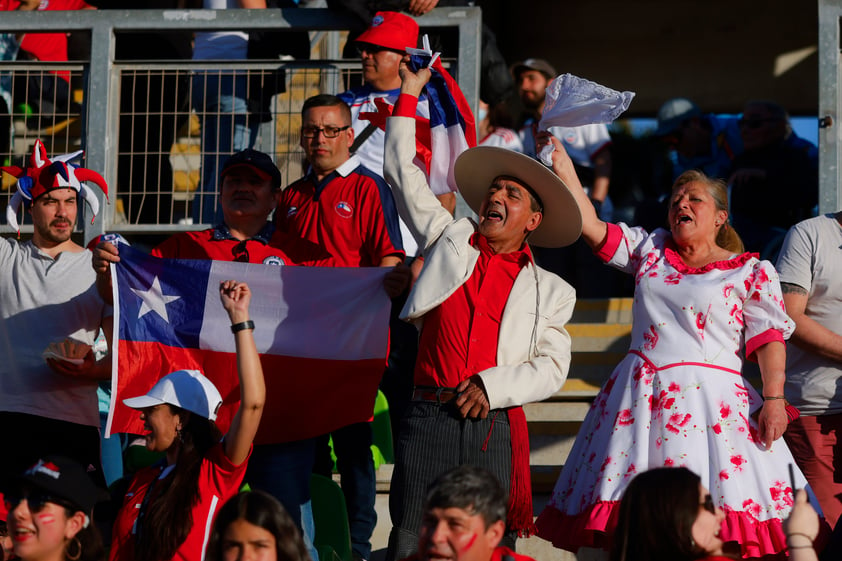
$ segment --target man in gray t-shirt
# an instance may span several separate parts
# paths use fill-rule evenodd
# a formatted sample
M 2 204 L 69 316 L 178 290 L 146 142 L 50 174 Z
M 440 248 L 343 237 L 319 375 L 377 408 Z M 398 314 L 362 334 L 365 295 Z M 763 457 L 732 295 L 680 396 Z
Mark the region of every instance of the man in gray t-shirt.
M 78 206 L 93 193 L 80 183 L 89 179 L 104 186 L 101 176 L 60 161 L 49 162 L 39 140 L 31 164 L 27 169 L 8 167 L 3 169 L 19 177 L 16 194 L 9 206 L 9 221 L 13 223 L 22 202 L 32 218 L 33 232 L 31 240 L 22 242 L 12 237 L 0 240 L 0 271 L 4 272 L 0 286 L 0 429 L 3 435 L 3 460 L 0 464 L 0 484 L 20 475 L 40 457 L 50 454 L 68 456 L 85 466 L 94 480 L 104 486 L 105 481 L 101 467 L 97 380 L 110 379 L 110 357 L 95 361 L 92 347 L 101 327 L 110 339 L 111 310 L 97 293 L 91 262 L 92 253 L 70 239 L 78 217 Z
M 842 211 L 801 221 L 789 231 L 777 262 L 786 310 L 797 326 L 787 350 L 787 377 L 785 392 L 788 401 L 801 411 L 802 417 L 790 424 L 784 436 L 796 460 L 816 494 L 828 523 L 834 527 L 842 512 L 842 470 L 836 471 L 834 466 L 842 460 L 842 450 L 837 445 L 837 437 L 842 435 L 842 281 Z

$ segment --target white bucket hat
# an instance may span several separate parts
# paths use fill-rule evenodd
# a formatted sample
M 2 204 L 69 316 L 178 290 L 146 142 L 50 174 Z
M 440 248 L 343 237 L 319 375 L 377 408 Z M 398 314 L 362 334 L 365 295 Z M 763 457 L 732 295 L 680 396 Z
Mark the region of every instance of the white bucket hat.
M 144 395 L 123 400 L 125 405 L 134 409 L 141 409 L 165 403 L 179 407 L 213 421 L 216 420 L 217 414 L 222 402 L 221 396 L 214 384 L 198 370 L 178 370 L 163 377 Z

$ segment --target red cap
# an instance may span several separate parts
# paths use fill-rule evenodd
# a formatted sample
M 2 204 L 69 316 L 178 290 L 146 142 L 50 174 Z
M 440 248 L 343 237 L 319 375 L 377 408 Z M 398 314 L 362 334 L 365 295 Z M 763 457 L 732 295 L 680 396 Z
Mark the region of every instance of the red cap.
M 357 42 L 366 43 L 402 52 L 408 47 L 415 48 L 418 42 L 419 27 L 416 21 L 411 17 L 398 12 L 381 11 L 376 13 L 369 27 L 356 40 Z

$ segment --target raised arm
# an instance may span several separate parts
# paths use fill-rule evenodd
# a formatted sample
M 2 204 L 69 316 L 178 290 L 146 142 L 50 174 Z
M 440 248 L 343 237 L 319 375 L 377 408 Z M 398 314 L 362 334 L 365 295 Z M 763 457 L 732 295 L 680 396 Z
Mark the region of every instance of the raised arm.
M 604 244 L 607 234 L 607 224 L 599 218 L 588 196 L 585 192 L 577 175 L 572 161 L 566 152 L 560 140 L 545 132 L 538 135 L 537 146 L 538 151 L 547 144 L 552 143 L 555 148 L 552 154 L 553 172 L 567 185 L 574 197 L 579 207 L 582 217 L 582 237 L 593 250 L 597 250 Z
M 399 214 L 409 228 L 423 250 L 430 246 L 453 219 L 449 211 L 445 209 L 429 187 L 424 172 L 413 163 L 416 153 L 415 111 L 418 98 L 430 77 L 430 70 L 424 68 L 415 73 L 409 69 L 405 59 L 401 64 L 400 72 L 402 81 L 401 93 L 392 116 L 387 119 L 384 161 L 384 177 L 392 188 Z
M 265 401 L 265 385 L 262 368 L 253 335 L 253 327 L 244 324 L 249 321 L 249 304 L 252 295 L 247 284 L 229 280 L 220 283 L 220 296 L 223 306 L 228 313 L 234 333 L 236 349 L 240 392 L 240 406 L 232 421 L 224 440 L 224 450 L 226 455 L 233 464 L 238 465 L 247 459 L 252 444 L 260 423 Z

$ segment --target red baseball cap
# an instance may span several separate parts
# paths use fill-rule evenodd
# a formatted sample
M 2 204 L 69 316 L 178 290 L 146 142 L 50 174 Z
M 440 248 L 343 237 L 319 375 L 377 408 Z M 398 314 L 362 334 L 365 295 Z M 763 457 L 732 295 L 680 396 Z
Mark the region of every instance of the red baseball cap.
M 355 41 L 359 43 L 366 43 L 402 52 L 408 47 L 415 48 L 418 42 L 419 27 L 416 21 L 411 17 L 398 12 L 382 11 L 376 13 L 369 27 Z

